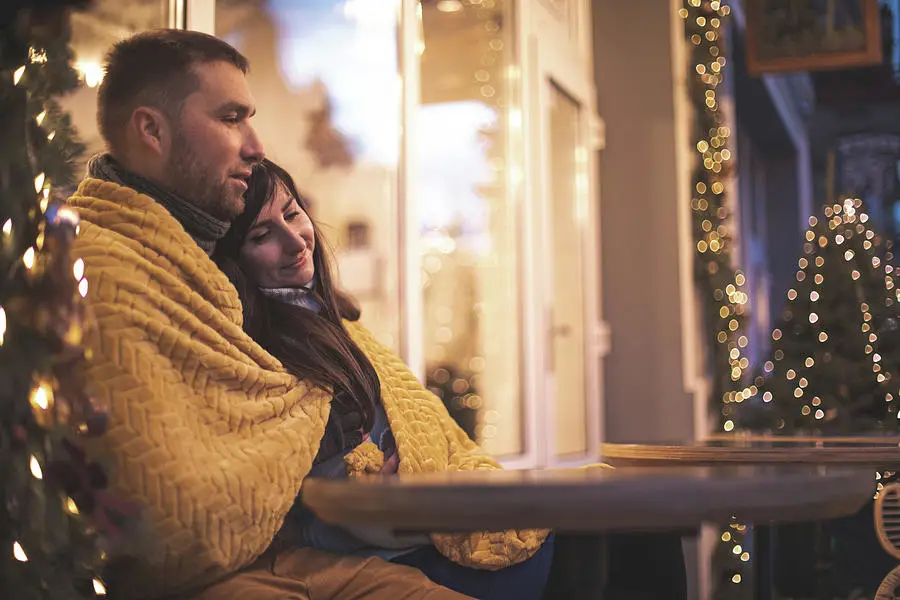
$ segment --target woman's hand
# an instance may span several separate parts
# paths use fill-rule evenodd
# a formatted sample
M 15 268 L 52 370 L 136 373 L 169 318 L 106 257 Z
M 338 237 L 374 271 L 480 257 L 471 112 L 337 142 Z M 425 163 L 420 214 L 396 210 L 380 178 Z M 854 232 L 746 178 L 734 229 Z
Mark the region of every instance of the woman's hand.
M 398 470 L 399 464 L 399 453 L 394 452 L 390 457 L 386 458 L 382 467 L 379 472 L 382 474 L 396 474 Z

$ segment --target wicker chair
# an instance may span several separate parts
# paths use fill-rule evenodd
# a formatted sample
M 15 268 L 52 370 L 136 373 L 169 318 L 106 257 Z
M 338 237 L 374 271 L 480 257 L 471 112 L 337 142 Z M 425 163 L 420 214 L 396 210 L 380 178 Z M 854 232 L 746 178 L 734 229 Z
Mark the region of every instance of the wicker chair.
M 900 561 L 900 483 L 892 483 L 885 486 L 878 495 L 875 501 L 874 515 L 875 527 L 880 543 L 886 552 Z
M 875 600 L 900 600 L 900 567 L 897 567 L 888 574 L 883 581 L 876 592 Z
M 885 486 L 878 495 L 875 501 L 874 514 L 875 528 L 880 542 L 885 551 L 894 558 L 900 560 L 900 483 L 892 483 Z M 900 567 L 896 567 L 887 575 L 877 590 L 875 600 L 900 600 Z

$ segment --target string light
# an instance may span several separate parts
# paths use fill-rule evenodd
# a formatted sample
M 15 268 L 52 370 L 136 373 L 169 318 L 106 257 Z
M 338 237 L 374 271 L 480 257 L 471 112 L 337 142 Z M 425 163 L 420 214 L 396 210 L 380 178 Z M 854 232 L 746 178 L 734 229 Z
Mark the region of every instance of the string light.
M 28 562 L 28 558 L 25 552 L 20 543 L 16 541 L 13 545 L 13 554 L 14 558 L 20 562 Z
M 29 47 L 28 51 L 29 57 L 29 61 L 33 64 L 47 64 L 47 55 L 45 50 L 41 48 Z
M 34 266 L 35 262 L 35 247 L 29 247 L 23 255 L 23 262 L 27 270 L 31 270 Z
M 732 432 L 736 427 L 731 406 L 759 395 L 760 389 L 755 385 L 735 389 L 731 387 L 743 381 L 750 360 L 742 354 L 750 341 L 740 330 L 750 297 L 742 289 L 747 282 L 745 275 L 731 270 L 729 212 L 723 199 L 732 153 L 728 147 L 731 131 L 721 124 L 722 118 L 717 86 L 724 81 L 725 47 L 720 32 L 730 9 L 717 0 L 687 0 L 678 12 L 686 24 L 686 34 L 694 48 L 691 77 L 697 115 L 696 123 L 710 123 L 706 128 L 698 127 L 699 135 L 693 140 L 700 166 L 694 184 L 695 193 L 691 205 L 694 216 L 697 255 L 703 262 L 698 262 L 697 274 L 705 272 L 714 305 L 710 308 L 719 318 L 713 350 L 715 364 L 723 363 L 729 367 L 730 381 L 722 381 L 722 430 Z M 751 560 L 751 555 L 740 545 L 747 527 L 733 522 L 721 536 L 722 542 L 731 546 L 729 554 L 739 562 L 727 566 L 732 584 L 739 584 L 744 580 L 739 570 Z M 772 394 L 766 390 L 762 395 L 762 402 L 771 402 Z M 766 363 L 766 372 L 774 371 L 774 363 Z M 781 338 L 781 332 L 775 331 L 772 338 Z
M 43 382 L 35 387 L 30 394 L 30 401 L 33 407 L 43 411 L 47 411 L 53 403 L 53 394 L 52 390 L 47 383 Z
M 73 265 L 73 274 L 76 281 L 79 281 L 83 278 L 85 270 L 85 264 L 83 258 L 78 258 Z
M 92 582 L 94 591 L 96 595 L 101 596 L 106 596 L 107 592 L 105 585 L 97 578 L 93 578 Z
M 36 457 L 32 455 L 29 463 L 31 472 L 34 477 L 39 480 L 43 479 L 43 474 L 39 463 Z
M 65 505 L 66 509 L 70 514 L 74 515 L 78 515 L 79 511 L 75 502 L 71 497 L 67 497 Z
M 72 208 L 51 206 L 51 181 L 66 174 L 66 166 L 76 158 L 78 144 L 72 147 L 67 125 L 57 132 L 57 113 L 50 103 L 52 97 L 76 85 L 65 74 L 70 58 L 65 51 L 55 57 L 56 66 L 47 70 L 48 56 L 46 49 L 34 46 L 19 46 L 25 63 L 12 71 L 12 86 L 18 86 L 27 105 L 38 109 L 28 113 L 24 126 L 44 128 L 21 149 L 22 157 L 32 157 L 22 168 L 38 167 L 32 174 L 35 195 L 22 215 L 0 221 L 0 248 L 6 249 L 15 265 L 22 264 L 29 273 L 24 280 L 16 268 L 8 276 L 15 305 L 23 307 L 10 314 L 11 334 L 7 339 L 7 314 L 0 306 L 0 342 L 12 357 L 24 364 L 9 373 L 20 382 L 8 385 L 10 393 L 27 390 L 27 394 L 6 398 L 31 410 L 35 421 L 44 431 L 26 424 L 11 431 L 21 452 L 17 459 L 23 468 L 27 462 L 30 477 L 10 488 L 9 501 L 16 503 L 25 502 L 37 492 L 46 496 L 48 506 L 75 519 L 81 514 L 74 499 L 65 493 L 61 484 L 42 471 L 54 459 L 69 467 L 78 457 L 66 457 L 58 452 L 61 440 L 49 430 L 54 426 L 79 427 L 69 421 L 81 413 L 89 398 L 83 389 L 83 363 L 89 352 L 83 348 L 66 348 L 67 343 L 83 334 L 78 300 L 71 292 L 72 282 L 64 286 L 66 271 L 70 268 L 82 297 L 87 293 L 84 262 L 69 263 L 72 249 L 72 232 L 78 233 L 78 217 Z M 8 538 L 12 546 L 12 558 L 22 563 L 32 562 L 20 575 L 10 573 L 26 582 L 48 583 L 47 570 L 54 569 L 53 577 L 77 577 L 80 582 L 87 567 L 81 555 L 91 552 L 96 532 L 89 528 L 71 528 L 76 544 L 65 543 L 28 519 L 20 519 L 19 541 Z M 55 380 L 31 380 L 32 372 L 63 358 L 67 377 L 59 394 L 54 398 Z M 34 332 L 49 342 L 38 349 L 29 347 L 28 341 Z M 98 577 L 91 582 L 96 596 L 107 596 L 106 586 Z M 69 490 L 76 498 L 81 490 L 96 487 L 96 483 L 86 481 L 75 484 L 79 491 Z M 13 247 L 10 239 L 14 233 L 18 236 Z M 27 555 L 22 543 L 28 545 L 31 556 Z M 19 344 L 22 348 L 9 348 L 10 343 Z M 32 34 L 23 30 L 24 40 Z

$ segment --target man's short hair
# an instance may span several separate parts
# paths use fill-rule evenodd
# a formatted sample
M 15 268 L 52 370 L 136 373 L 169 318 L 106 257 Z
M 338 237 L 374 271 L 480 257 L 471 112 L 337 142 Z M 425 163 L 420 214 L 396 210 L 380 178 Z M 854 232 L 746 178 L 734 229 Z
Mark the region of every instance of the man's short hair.
M 220 61 L 230 63 L 246 74 L 249 67 L 249 61 L 232 46 L 213 36 L 199 32 L 171 29 L 157 29 L 138 34 L 116 43 L 106 55 L 103 80 L 99 88 L 97 118 L 101 135 L 112 152 L 122 147 L 125 126 L 138 106 L 155 107 L 173 120 L 179 115 L 185 99 L 199 87 L 199 80 L 194 70 L 197 65 Z

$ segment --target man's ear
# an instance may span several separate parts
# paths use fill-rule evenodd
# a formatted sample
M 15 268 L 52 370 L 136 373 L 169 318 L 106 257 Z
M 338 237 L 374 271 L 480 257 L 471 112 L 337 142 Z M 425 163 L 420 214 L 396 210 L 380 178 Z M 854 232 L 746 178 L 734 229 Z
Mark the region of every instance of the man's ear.
M 130 122 L 130 126 L 135 137 L 139 144 L 148 150 L 159 155 L 166 154 L 171 144 L 170 126 L 168 120 L 160 110 L 151 107 L 139 106 L 133 111 Z

